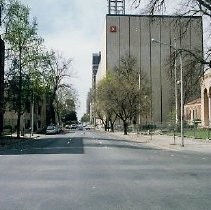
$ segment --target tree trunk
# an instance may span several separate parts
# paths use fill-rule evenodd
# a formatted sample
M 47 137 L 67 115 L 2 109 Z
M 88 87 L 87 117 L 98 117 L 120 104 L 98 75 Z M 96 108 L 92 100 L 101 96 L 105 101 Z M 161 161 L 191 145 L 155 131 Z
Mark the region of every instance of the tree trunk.
M 50 114 L 49 118 L 50 122 L 49 123 L 51 124 L 55 124 L 56 123 L 55 120 L 55 109 L 53 104 L 53 100 L 51 98 L 50 100 L 50 104 L 49 109 L 50 107 L 49 114 Z
M 4 113 L 4 67 L 5 51 L 5 47 L 4 42 L 1 38 L 0 36 L 0 136 L 3 135 L 3 129 Z
M 20 136 L 20 125 L 21 117 L 20 113 L 18 113 L 17 126 L 17 137 L 19 140 Z
M 123 122 L 124 134 L 124 135 L 128 135 L 127 134 L 128 125 L 127 122 Z
M 18 108 L 17 112 L 18 116 L 17 123 L 17 138 L 20 138 L 20 126 L 22 106 L 22 65 L 21 61 L 22 57 L 22 50 L 20 46 L 19 48 L 19 85 L 18 90 L 19 88 L 18 97 Z
M 114 133 L 114 122 L 113 124 L 110 120 L 111 129 L 110 127 L 112 133 L 113 131 Z
M 107 120 L 104 125 L 104 130 L 107 131 Z

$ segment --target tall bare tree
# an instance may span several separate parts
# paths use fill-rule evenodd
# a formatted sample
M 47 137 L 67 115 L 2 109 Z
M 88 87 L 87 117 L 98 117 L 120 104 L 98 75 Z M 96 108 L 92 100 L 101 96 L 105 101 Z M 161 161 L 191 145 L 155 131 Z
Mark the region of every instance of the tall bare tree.
M 209 16 L 211 16 L 211 4 L 210 0 L 177 0 L 178 4 L 181 5 L 182 10 L 179 10 L 182 12 L 181 15 L 185 15 L 187 14 L 191 15 L 202 14 Z M 166 5 L 172 3 L 172 1 L 168 0 L 146 0 L 148 1 L 140 0 L 131 0 L 129 1 L 133 3 L 132 4 L 136 9 L 139 8 L 143 9 L 145 11 L 150 14 L 155 14 L 155 13 L 166 9 Z M 141 3 L 147 2 L 147 5 Z M 142 5 L 145 5 L 145 8 L 142 8 Z
M 204 25 L 207 25 L 206 31 L 208 31 L 210 37 L 211 32 L 210 29 L 211 6 L 211 1 L 209 0 L 178 0 L 175 2 L 168 0 L 129 0 L 134 8 L 139 10 L 141 12 L 153 15 L 161 12 L 163 14 L 169 14 L 169 13 L 178 15 L 179 16 L 194 16 L 198 15 L 203 17 Z M 195 58 L 200 63 L 204 65 L 206 64 L 210 64 L 211 56 L 211 47 L 208 39 L 206 36 L 204 42 L 206 46 L 206 48 L 203 56 L 199 58 L 196 55 Z M 171 5 L 177 3 L 177 10 L 172 10 Z M 188 26 L 191 22 L 191 17 L 190 20 L 185 23 L 185 27 L 189 27 Z M 147 5 L 142 3 L 147 2 Z M 192 54 L 189 55 L 193 55 L 193 52 Z
M 177 56 L 181 53 L 182 57 L 184 66 L 183 65 L 184 89 L 184 103 L 189 101 L 200 97 L 200 78 L 204 75 L 204 71 L 205 71 L 211 67 L 211 46 L 209 40 L 211 33 L 210 28 L 211 6 L 211 0 L 178 0 L 175 2 L 168 0 L 146 0 L 148 1 L 140 0 L 130 0 L 134 8 L 144 12 L 145 13 L 153 15 L 156 14 L 176 14 L 178 19 L 175 23 L 175 28 L 177 23 L 182 27 L 181 37 L 186 35 L 187 30 L 192 23 L 192 17 L 198 15 L 202 16 L 203 25 L 208 25 L 203 34 L 204 40 L 204 49 L 183 49 L 182 46 L 177 51 Z M 168 59 L 169 64 L 174 64 L 175 58 L 174 52 L 170 57 L 169 61 Z M 189 15 L 189 18 L 186 18 L 186 21 L 180 21 L 181 17 Z M 170 79 L 174 79 L 174 72 L 170 71 L 171 76 Z M 171 6 L 172 4 L 176 5 L 177 9 L 172 10 Z M 147 4 L 142 4 L 143 2 L 147 2 Z
M 56 105 L 58 97 L 57 96 L 57 92 L 62 89 L 67 89 L 71 90 L 72 88 L 70 81 L 71 73 L 70 69 L 72 61 L 72 59 L 67 59 L 63 57 L 60 53 L 52 51 L 53 52 L 47 53 L 46 59 L 44 63 L 43 74 L 46 86 L 47 96 L 49 106 L 48 113 L 48 117 L 47 123 L 51 123 L 56 124 L 56 112 L 55 114 L 56 109 Z M 58 112 L 57 115 L 58 117 Z

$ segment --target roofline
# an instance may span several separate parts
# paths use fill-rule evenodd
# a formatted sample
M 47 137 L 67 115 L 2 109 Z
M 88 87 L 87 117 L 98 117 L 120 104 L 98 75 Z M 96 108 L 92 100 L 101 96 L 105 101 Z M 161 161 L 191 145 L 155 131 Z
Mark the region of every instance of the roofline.
M 126 14 L 117 14 L 119 15 L 113 14 L 106 14 L 106 18 L 108 16 L 114 16 L 119 17 L 123 16 L 132 17 L 157 17 L 172 18 L 180 18 L 178 17 L 183 18 L 195 18 L 193 19 L 197 18 L 195 19 L 200 18 L 202 18 L 202 16 L 189 16 L 173 15 L 142 15 Z

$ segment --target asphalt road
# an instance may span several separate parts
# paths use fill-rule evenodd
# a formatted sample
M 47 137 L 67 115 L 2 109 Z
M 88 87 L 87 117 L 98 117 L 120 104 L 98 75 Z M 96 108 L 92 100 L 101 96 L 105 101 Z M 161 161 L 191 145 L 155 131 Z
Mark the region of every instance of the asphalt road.
M 98 132 L 87 132 L 78 131 L 64 135 L 46 136 L 39 139 L 22 142 L 0 149 L 0 210 L 146 210 L 166 210 L 164 209 L 192 210 L 211 209 L 211 155 L 189 153 L 168 151 L 151 148 L 146 145 L 129 141 L 113 139 L 106 134 Z

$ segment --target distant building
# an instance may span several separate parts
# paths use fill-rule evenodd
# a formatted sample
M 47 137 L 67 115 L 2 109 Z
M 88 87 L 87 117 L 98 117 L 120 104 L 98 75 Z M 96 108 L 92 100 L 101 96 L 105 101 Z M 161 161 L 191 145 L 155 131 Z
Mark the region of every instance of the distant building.
M 185 104 L 184 108 L 184 112 L 185 120 L 190 124 L 191 124 L 196 120 L 200 120 L 201 122 L 201 126 L 204 127 L 210 127 L 211 125 L 211 69 L 209 70 L 207 70 L 204 75 L 201 79 L 201 98 L 197 99 L 186 104 Z
M 91 105 L 91 95 L 92 89 L 90 89 L 87 95 L 86 106 L 86 114 L 89 114 L 90 116 L 90 113 L 91 109 L 90 111 Z
M 201 86 L 201 116 L 202 124 L 204 127 L 211 126 L 211 69 L 207 71 L 206 71 L 203 78 L 202 77 Z
M 137 71 L 145 74 L 151 88 L 151 110 L 147 117 L 148 122 L 160 123 L 167 122 L 169 114 L 175 110 L 174 84 L 171 84 L 166 68 L 171 54 L 174 50 L 170 45 L 174 46 L 176 42 L 177 48 L 181 48 L 189 50 L 198 50 L 202 56 L 203 52 L 203 40 L 202 17 L 198 16 L 191 17 L 167 16 L 131 15 L 124 15 L 108 14 L 106 17 L 101 53 L 101 57 L 96 77 L 97 82 L 106 76 L 106 73 L 113 70 L 115 66 L 119 67 L 121 58 L 130 55 L 135 57 L 137 61 Z M 151 39 L 153 39 L 166 44 L 152 43 Z
M 89 96 L 90 98 L 90 122 L 95 125 L 96 123 L 96 118 L 95 107 L 94 109 L 95 105 L 95 97 L 96 81 L 96 77 L 99 66 L 99 64 L 101 60 L 101 52 L 97 53 L 93 53 L 92 58 L 92 89 Z
M 33 117 L 34 121 L 33 119 L 34 131 L 36 131 L 42 129 L 45 125 L 46 127 L 46 101 L 44 97 L 42 98 L 44 99 L 37 104 L 34 104 Z M 31 123 L 32 117 L 32 103 L 28 103 L 24 112 L 22 116 L 21 117 L 21 131 L 24 129 L 26 132 L 31 127 L 32 121 Z M 17 123 L 17 117 L 18 119 L 17 113 L 13 110 L 9 110 L 9 108 L 7 108 L 4 115 L 4 126 L 9 127 L 7 126 L 11 126 L 13 130 L 16 129 Z
M 201 98 L 199 98 L 197 99 L 192 101 L 186 104 L 185 103 L 184 110 L 184 120 L 189 124 L 193 124 L 195 120 L 196 121 L 200 121 L 201 119 Z

